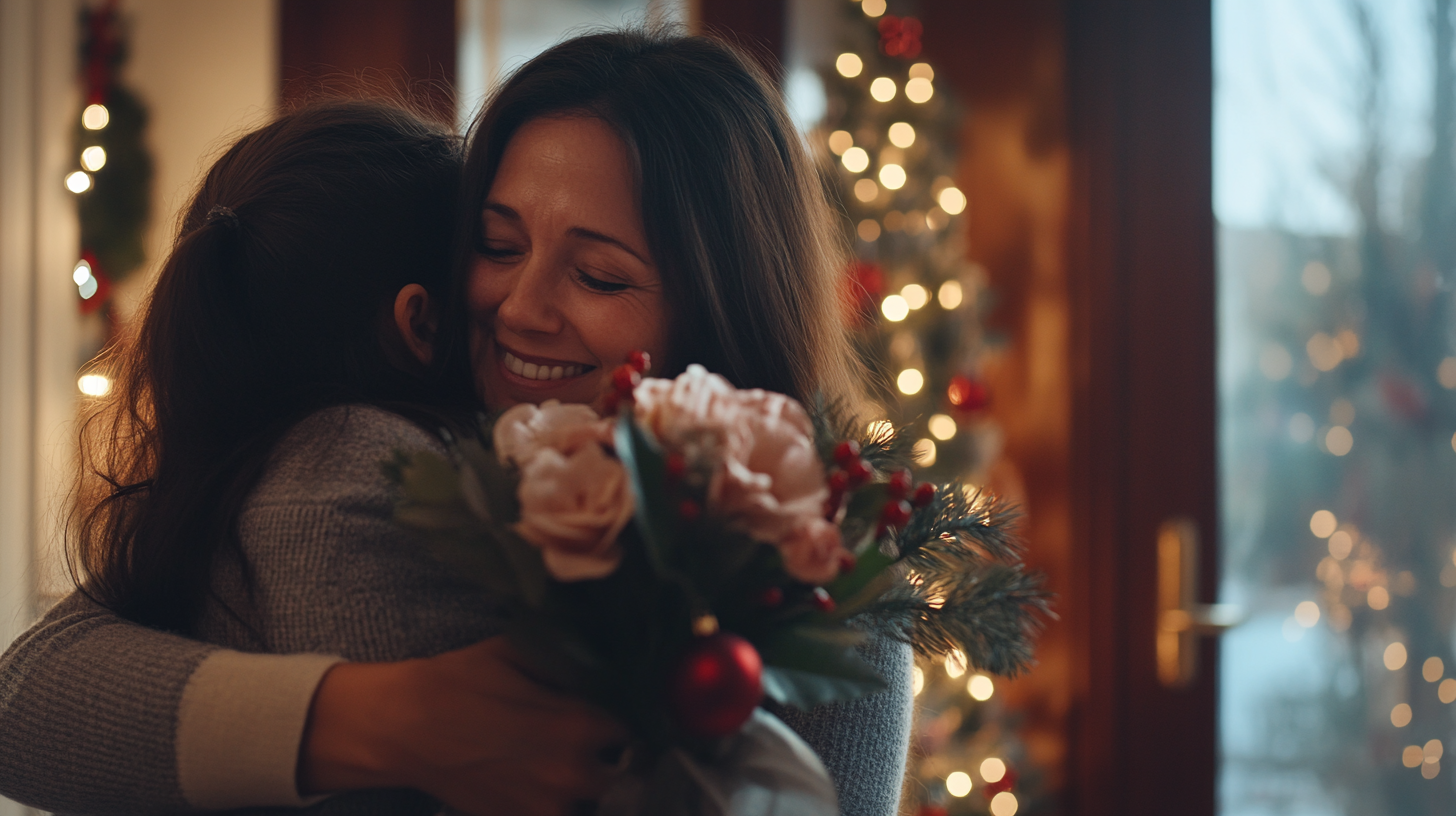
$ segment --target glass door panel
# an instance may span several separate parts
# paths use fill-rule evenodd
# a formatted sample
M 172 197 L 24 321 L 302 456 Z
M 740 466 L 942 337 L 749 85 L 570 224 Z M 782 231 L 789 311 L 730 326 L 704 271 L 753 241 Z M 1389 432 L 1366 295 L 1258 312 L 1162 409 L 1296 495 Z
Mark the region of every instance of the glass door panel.
M 1214 0 L 1214 202 L 1218 225 L 1220 472 L 1223 539 L 1221 601 L 1243 606 L 1247 621 L 1224 636 L 1221 657 L 1219 812 L 1225 816 L 1276 814 L 1391 816 L 1456 813 L 1456 733 L 1456 663 L 1452 626 L 1456 602 L 1456 318 L 1456 73 L 1453 69 L 1453 0 Z

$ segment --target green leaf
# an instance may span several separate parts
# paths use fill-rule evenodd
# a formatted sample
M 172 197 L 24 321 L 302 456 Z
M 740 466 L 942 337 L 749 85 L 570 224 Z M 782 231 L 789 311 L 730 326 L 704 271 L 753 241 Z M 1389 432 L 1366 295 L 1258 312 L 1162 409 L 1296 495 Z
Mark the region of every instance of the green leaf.
M 845 627 L 821 627 L 801 626 L 774 634 L 758 649 L 765 663 L 765 691 L 773 700 L 800 708 L 807 708 L 830 702 L 855 699 L 885 688 L 886 684 L 877 671 L 859 655 L 854 646 L 863 640 L 863 635 Z
M 838 606 L 843 606 L 852 600 L 858 600 L 856 596 L 895 563 L 895 559 L 883 553 L 879 547 L 871 547 L 858 556 L 854 569 L 848 573 L 840 576 L 825 587 Z
M 803 710 L 830 703 L 855 700 L 885 688 L 885 682 L 877 676 L 859 679 L 827 676 L 804 671 L 773 666 L 764 666 L 762 679 L 765 695 L 776 702 Z
M 460 475 L 457 469 L 450 461 L 432 451 L 422 451 L 414 453 L 400 469 L 403 480 L 401 486 L 405 499 L 412 502 L 430 505 L 443 505 L 455 503 L 460 499 Z
M 676 516 L 668 501 L 665 488 L 666 478 L 666 465 L 664 453 L 635 423 L 630 414 L 624 414 L 617 423 L 614 438 L 617 456 L 628 473 L 636 501 L 635 517 L 646 549 L 654 569 L 661 571 L 672 561 L 671 547 Z

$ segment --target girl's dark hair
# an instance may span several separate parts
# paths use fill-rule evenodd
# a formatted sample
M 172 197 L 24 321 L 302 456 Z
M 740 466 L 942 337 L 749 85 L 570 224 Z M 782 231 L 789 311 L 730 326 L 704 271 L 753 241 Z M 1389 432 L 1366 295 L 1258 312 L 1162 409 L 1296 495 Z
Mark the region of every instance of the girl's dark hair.
M 623 138 L 634 161 L 648 246 L 661 273 L 671 317 L 669 358 L 654 373 L 669 376 L 696 362 L 744 387 L 762 387 L 807 401 L 819 392 L 856 408 L 861 390 L 857 361 L 840 322 L 836 284 L 845 255 L 817 178 L 775 86 L 752 59 L 720 40 L 661 31 L 626 30 L 592 34 L 565 41 L 524 64 L 493 96 L 474 125 L 466 169 L 463 237 L 480 233 L 482 208 L 510 139 L 527 121 L 546 116 L 592 116 L 605 122 Z M 450 338 L 452 365 L 468 368 L 467 343 L 459 336 Z M 453 303 L 464 309 L 463 279 Z M 468 278 L 468 258 L 458 266 Z
M 68 532 L 72 568 L 85 592 L 126 618 L 156 627 L 186 632 L 200 613 L 214 558 L 222 548 L 236 549 L 236 520 L 243 502 L 263 472 L 271 450 L 293 424 L 322 407 L 352 403 L 375 403 L 424 422 L 452 412 L 474 410 L 469 382 L 416 365 L 393 326 L 393 296 L 405 285 L 418 282 L 439 299 L 448 292 L 462 155 L 458 137 L 399 108 L 375 102 L 336 102 L 306 107 L 244 136 L 214 163 L 181 219 L 179 233 L 134 333 L 113 348 L 103 362 L 115 383 L 108 397 L 88 407 L 82 425 L 77 499 Z

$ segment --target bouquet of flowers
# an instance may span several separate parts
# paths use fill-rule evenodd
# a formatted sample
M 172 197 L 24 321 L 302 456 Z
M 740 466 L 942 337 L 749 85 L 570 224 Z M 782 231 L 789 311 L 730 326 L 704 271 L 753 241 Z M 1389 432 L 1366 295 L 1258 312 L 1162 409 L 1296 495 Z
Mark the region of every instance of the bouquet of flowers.
M 695 365 L 673 380 L 646 378 L 647 356 L 636 352 L 614 374 L 605 417 L 581 404 L 517 405 L 483 425 L 480 439 L 452 440 L 450 456 L 399 453 L 386 469 L 403 489 L 397 519 L 427 533 L 438 553 L 502 598 L 509 608 L 507 633 L 541 677 L 603 705 L 628 725 L 635 736 L 630 772 L 601 805 L 608 814 L 837 813 L 833 788 L 812 750 L 759 705 L 766 700 L 803 709 L 875 693 L 885 682 L 854 648 L 868 636 L 897 638 L 928 657 L 959 650 L 973 667 L 1013 675 L 1031 661 L 1031 642 L 1048 603 L 1039 578 L 1024 571 L 1010 526 L 1014 515 L 994 499 L 959 484 L 916 483 L 907 465 L 909 445 L 892 431 L 857 439 L 834 406 L 819 405 L 812 413 L 785 395 L 739 388 Z

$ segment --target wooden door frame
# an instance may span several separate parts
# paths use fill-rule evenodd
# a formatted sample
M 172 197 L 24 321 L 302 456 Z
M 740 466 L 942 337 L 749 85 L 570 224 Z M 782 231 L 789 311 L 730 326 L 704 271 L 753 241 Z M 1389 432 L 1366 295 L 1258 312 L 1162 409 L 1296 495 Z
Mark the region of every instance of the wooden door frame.
M 1156 679 L 1154 644 L 1157 527 L 1170 516 L 1190 516 L 1202 530 L 1200 599 L 1211 600 L 1216 590 L 1217 534 L 1214 229 L 1212 206 L 1212 0 L 1067 0 L 1067 54 L 1072 174 L 1068 237 L 1072 305 L 1073 435 L 1073 497 L 1078 583 L 1061 607 L 1076 635 L 1066 803 L 1068 813 L 1203 816 L 1215 813 L 1217 644 L 1202 644 L 1199 675 L 1189 687 L 1170 691 Z

